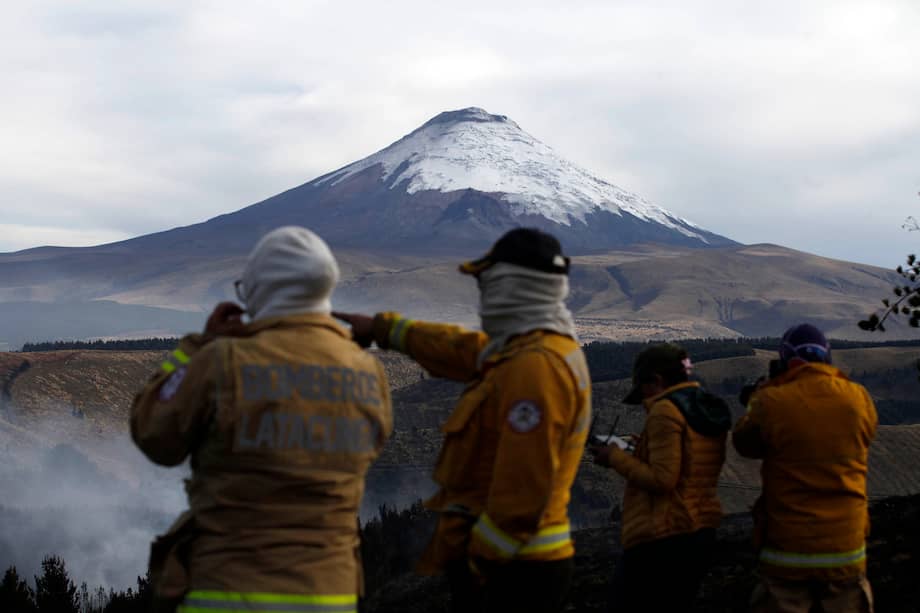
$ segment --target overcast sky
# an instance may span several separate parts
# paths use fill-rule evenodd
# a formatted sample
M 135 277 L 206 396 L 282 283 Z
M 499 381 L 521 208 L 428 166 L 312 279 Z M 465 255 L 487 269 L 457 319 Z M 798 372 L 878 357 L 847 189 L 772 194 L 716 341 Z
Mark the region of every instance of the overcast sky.
M 838 258 L 895 266 L 909 250 L 920 251 L 920 235 L 900 229 L 906 217 L 920 212 L 920 2 L 913 0 L 736 2 L 675 1 L 463 2 L 446 7 L 433 2 L 164 2 L 33 1 L 6 4 L 0 25 L 2 148 L 0 152 L 0 252 L 47 244 L 87 246 L 192 223 L 251 204 L 381 149 L 441 111 L 476 105 L 503 114 L 574 162 L 706 228 L 746 243 L 772 242 Z

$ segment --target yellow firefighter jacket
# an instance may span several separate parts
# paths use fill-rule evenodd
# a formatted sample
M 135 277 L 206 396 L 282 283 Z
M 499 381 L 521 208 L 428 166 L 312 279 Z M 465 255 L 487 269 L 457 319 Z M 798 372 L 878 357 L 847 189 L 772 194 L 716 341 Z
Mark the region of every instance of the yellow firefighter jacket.
M 868 450 L 876 431 L 877 413 L 866 388 L 852 382 L 833 366 L 810 362 L 794 368 L 771 381 L 752 395 L 748 414 L 736 424 L 733 434 L 733 445 L 742 456 L 762 459 L 763 493 L 756 509 L 755 545 L 759 548 L 762 572 L 779 578 L 836 580 L 856 576 L 866 571 L 865 539 L 869 529 L 866 483 Z
M 722 513 L 717 491 L 718 480 L 726 455 L 726 437 L 732 421 L 726 407 L 723 426 L 711 425 L 713 430 L 704 435 L 689 425 L 686 415 L 678 408 L 675 398 L 678 393 L 699 390 L 699 383 L 687 382 L 670 387 L 658 395 L 643 402 L 649 415 L 634 454 L 613 447 L 608 464 L 627 479 L 623 502 L 622 541 L 625 550 L 642 543 L 678 534 L 691 533 L 704 528 L 719 528 Z
M 440 513 L 439 525 L 418 569 L 422 572 L 439 572 L 450 561 L 472 556 L 493 560 L 525 559 L 553 561 L 574 555 L 567 512 L 570 490 L 580 462 L 591 422 L 590 380 L 584 356 L 575 339 L 545 331 L 534 331 L 515 338 L 477 367 L 478 356 L 489 340 L 484 333 L 465 330 L 457 326 L 410 321 L 390 312 L 375 317 L 375 339 L 379 345 L 405 352 L 435 376 L 469 383 L 442 429 L 445 438 L 433 477 L 441 489 L 425 506 Z
M 130 431 L 137 446 L 155 463 L 175 466 L 191 455 L 192 478 L 186 484 L 190 509 L 165 538 L 155 543 L 151 560 L 161 598 L 178 600 L 185 594 L 180 611 L 197 612 L 265 609 L 284 613 L 308 610 L 315 613 L 355 611 L 361 588 L 357 516 L 363 492 L 365 474 L 392 430 L 392 412 L 386 376 L 379 362 L 350 340 L 350 334 L 326 315 L 306 314 L 258 321 L 247 326 L 247 336 L 208 340 L 198 335 L 187 336 L 133 402 Z

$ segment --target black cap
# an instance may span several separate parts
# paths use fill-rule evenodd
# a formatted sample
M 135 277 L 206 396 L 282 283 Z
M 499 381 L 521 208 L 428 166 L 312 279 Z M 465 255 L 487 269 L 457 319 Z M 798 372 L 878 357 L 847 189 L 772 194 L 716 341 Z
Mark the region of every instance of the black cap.
M 478 259 L 460 265 L 460 271 L 466 274 L 477 275 L 498 262 L 504 262 L 548 273 L 568 274 L 570 259 L 563 255 L 560 243 L 554 236 L 533 228 L 517 228 L 506 233 L 497 241 L 486 255 Z
M 633 386 L 629 393 L 621 401 L 626 404 L 641 404 L 643 400 L 641 384 L 653 382 L 656 375 L 661 375 L 667 379 L 677 378 L 680 373 L 687 373 L 687 366 L 685 362 L 689 356 L 682 347 L 672 344 L 660 344 L 649 347 L 638 354 L 634 363 L 632 379 Z

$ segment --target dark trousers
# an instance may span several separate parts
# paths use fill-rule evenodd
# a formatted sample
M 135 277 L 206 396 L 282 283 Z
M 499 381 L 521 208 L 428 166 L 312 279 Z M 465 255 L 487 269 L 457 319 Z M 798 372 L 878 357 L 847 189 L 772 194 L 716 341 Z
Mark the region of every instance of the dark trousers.
M 608 610 L 616 613 L 663 611 L 685 611 L 691 609 L 701 583 L 711 565 L 715 536 L 715 529 L 704 529 L 697 532 L 672 536 L 634 546 L 623 553 L 615 570 Z
M 559 613 L 563 610 L 574 572 L 574 562 L 572 558 L 554 561 L 515 561 L 500 563 L 481 560 L 477 562 L 482 578 L 474 576 L 465 561 L 459 561 L 449 566 L 447 572 L 451 593 L 451 613 Z

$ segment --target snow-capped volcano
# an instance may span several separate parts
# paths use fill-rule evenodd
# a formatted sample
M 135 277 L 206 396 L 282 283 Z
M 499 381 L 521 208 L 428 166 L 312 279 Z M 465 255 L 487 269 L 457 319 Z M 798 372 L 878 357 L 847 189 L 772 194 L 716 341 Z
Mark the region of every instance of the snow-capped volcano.
M 452 253 L 458 255 L 485 248 L 508 229 L 522 226 L 537 227 L 556 235 L 570 254 L 595 253 L 642 243 L 704 247 L 714 247 L 734 244 L 585 171 L 562 157 L 503 115 L 492 115 L 477 107 L 441 113 L 380 152 L 253 205 L 195 226 L 177 229 L 152 240 L 157 244 L 163 239 L 190 241 L 199 250 L 211 245 L 222 250 L 248 250 L 260 235 L 280 225 L 297 224 L 313 229 L 335 247 L 381 250 L 418 254 Z
M 585 223 L 587 215 L 598 210 L 620 215 L 624 212 L 643 220 L 660 224 L 704 243 L 709 242 L 695 225 L 637 196 L 597 177 L 558 155 L 555 151 L 526 132 L 505 115 L 493 115 L 479 107 L 441 113 L 408 135 L 379 152 L 314 181 L 315 186 L 334 186 L 364 170 L 380 165 L 383 178 L 394 189 L 400 188 L 411 194 L 428 190 L 443 192 L 471 189 L 486 193 L 500 194 L 514 216 L 536 215 L 569 227 L 573 221 Z

